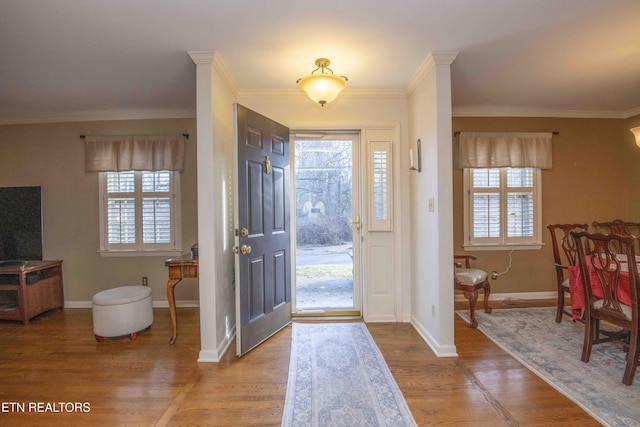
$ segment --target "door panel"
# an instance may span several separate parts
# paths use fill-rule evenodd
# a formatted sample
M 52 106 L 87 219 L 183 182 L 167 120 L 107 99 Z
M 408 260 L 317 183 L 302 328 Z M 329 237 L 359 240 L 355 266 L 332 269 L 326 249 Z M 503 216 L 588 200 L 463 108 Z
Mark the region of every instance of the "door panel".
M 273 183 L 272 189 L 273 201 L 272 213 L 273 215 L 273 233 L 285 232 L 285 205 L 287 196 L 287 192 L 284 186 L 285 182 L 284 174 L 285 172 L 283 168 L 279 168 L 273 167 L 272 170 L 273 175 L 272 179 Z
M 237 354 L 242 355 L 291 322 L 291 255 L 289 207 L 289 129 L 236 103 L 235 107 L 236 125 L 237 171 L 237 220 L 236 245 L 237 257 L 236 264 L 237 296 L 236 325 Z
M 263 210 L 264 212 L 263 203 L 264 198 L 263 177 L 262 179 L 263 172 L 262 163 L 251 162 L 247 162 L 247 175 L 248 173 L 246 194 L 248 195 L 248 204 L 247 208 L 248 214 L 248 228 L 250 235 L 263 235 L 264 231 Z

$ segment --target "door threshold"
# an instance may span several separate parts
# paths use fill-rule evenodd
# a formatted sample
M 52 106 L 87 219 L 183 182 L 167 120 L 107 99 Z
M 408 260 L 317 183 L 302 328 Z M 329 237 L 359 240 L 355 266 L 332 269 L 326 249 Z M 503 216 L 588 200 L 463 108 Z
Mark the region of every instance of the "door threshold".
M 321 318 L 325 319 L 329 317 L 336 318 L 361 318 L 361 312 L 358 310 L 335 310 L 313 309 L 304 309 L 299 311 L 292 313 L 292 317 L 307 318 Z

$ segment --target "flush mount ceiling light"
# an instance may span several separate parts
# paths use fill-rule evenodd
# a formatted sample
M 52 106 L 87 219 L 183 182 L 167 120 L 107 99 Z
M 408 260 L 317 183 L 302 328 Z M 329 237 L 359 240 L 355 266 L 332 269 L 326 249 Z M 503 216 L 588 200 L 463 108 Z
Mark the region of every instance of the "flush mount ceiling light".
M 334 100 L 347 85 L 347 77 L 334 75 L 333 71 L 328 67 L 330 63 L 329 59 L 324 58 L 320 58 L 315 61 L 316 69 L 308 76 L 298 79 L 297 82 L 301 89 L 305 91 L 309 98 L 323 106 L 328 103 Z
M 634 134 L 635 138 L 636 145 L 639 147 L 640 147 L 640 125 L 639 127 L 635 127 L 630 129 L 630 131 Z

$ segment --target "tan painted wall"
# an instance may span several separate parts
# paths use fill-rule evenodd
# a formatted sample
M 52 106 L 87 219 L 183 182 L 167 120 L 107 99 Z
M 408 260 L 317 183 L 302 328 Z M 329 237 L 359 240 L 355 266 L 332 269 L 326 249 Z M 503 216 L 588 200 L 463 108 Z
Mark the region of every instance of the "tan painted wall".
M 45 259 L 64 259 L 65 300 L 70 301 L 90 301 L 93 294 L 101 290 L 124 284 L 139 284 L 143 275 L 148 276 L 155 301 L 165 301 L 166 270 L 163 257 L 107 258 L 98 256 L 98 190 L 97 175 L 84 172 L 84 149 L 80 134 L 131 134 L 189 132 L 185 169 L 181 177 L 182 195 L 183 250 L 187 251 L 197 239 L 196 127 L 195 119 L 174 119 L 170 120 L 135 120 L 9 125 L 0 125 L 0 186 L 43 185 L 44 245 Z M 617 218 L 640 220 L 640 196 L 636 195 L 636 183 L 640 182 L 640 149 L 635 146 L 629 128 L 640 125 L 640 115 L 627 119 L 494 118 L 454 117 L 453 131 L 560 131 L 553 139 L 554 169 L 543 172 L 543 223 L 604 220 Z M 552 291 L 555 285 L 548 234 L 546 228 L 543 232 L 544 249 L 536 251 L 514 251 L 511 270 L 492 283 L 494 293 Z M 462 171 L 457 168 L 457 142 L 454 140 L 454 168 L 453 177 L 454 199 L 454 250 L 462 253 Z M 490 270 L 504 271 L 509 261 L 509 251 L 478 252 L 478 266 Z M 198 300 L 198 284 L 196 279 L 187 279 L 176 288 L 176 300 Z
M 167 272 L 163 262 L 166 257 L 101 257 L 97 252 L 99 245 L 98 210 L 98 174 L 85 172 L 85 149 L 80 134 L 131 134 L 190 133 L 190 138 L 187 142 L 185 168 L 181 176 L 182 198 L 183 248 L 186 252 L 197 239 L 196 146 L 195 119 L 174 119 L 170 120 L 135 120 L 9 125 L 0 125 L 0 186 L 15 186 L 40 185 L 43 189 L 43 204 L 44 258 L 63 260 L 63 272 L 65 300 L 74 302 L 89 301 L 96 292 L 116 286 L 141 283 L 142 276 L 147 276 L 153 291 L 153 300 L 166 301 Z M 196 279 L 189 279 L 176 287 L 176 300 L 198 300 L 198 284 Z
M 594 220 L 603 221 L 619 218 L 640 221 L 640 197 L 636 191 L 636 183 L 640 182 L 640 149 L 633 144 L 633 136 L 629 131 L 630 124 L 640 122 L 640 117 L 626 120 L 614 119 L 511 118 L 488 118 L 455 117 L 453 121 L 453 131 L 519 131 L 524 132 L 545 131 L 559 131 L 559 135 L 553 137 L 553 169 L 542 171 L 542 224 L 575 222 L 591 224 Z M 543 250 L 513 251 L 511 270 L 492 282 L 492 293 L 502 293 L 554 291 L 556 285 L 552 260 L 553 259 L 549 231 L 544 227 L 543 232 Z M 462 254 L 463 228 L 462 170 L 457 168 L 458 139 L 454 138 L 454 251 Z M 487 270 L 505 271 L 509 262 L 509 251 L 468 251 L 478 256 L 476 265 Z

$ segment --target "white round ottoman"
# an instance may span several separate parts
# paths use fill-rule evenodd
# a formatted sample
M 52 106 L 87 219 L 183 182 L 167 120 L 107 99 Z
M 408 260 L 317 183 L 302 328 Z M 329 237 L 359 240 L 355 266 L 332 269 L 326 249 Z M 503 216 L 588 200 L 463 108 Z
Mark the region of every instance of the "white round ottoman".
M 103 342 L 105 337 L 116 337 L 129 335 L 131 340 L 136 340 L 138 332 L 146 329 L 153 323 L 152 292 L 148 286 L 123 286 L 102 291 L 93 296 L 93 329 L 97 342 Z

